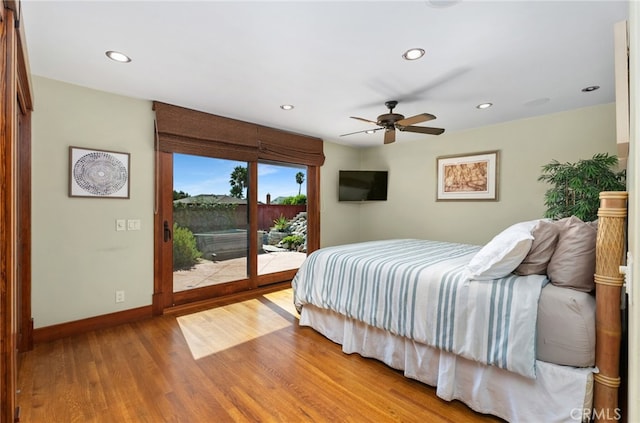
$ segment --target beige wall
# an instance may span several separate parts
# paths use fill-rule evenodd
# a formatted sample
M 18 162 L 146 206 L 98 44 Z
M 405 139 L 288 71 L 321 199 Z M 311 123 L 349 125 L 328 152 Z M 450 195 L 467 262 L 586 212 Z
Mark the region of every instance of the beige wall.
M 34 76 L 35 110 L 33 117 L 33 311 L 36 328 L 151 304 L 153 284 L 153 115 L 150 102 L 105 93 Z M 519 220 L 539 217 L 543 212 L 542 196 L 545 188 L 537 179 L 541 166 L 550 160 L 571 161 L 605 151 L 615 152 L 613 104 L 434 137 L 426 137 L 424 141 L 406 142 L 366 149 L 356 149 L 329 142 L 325 143 L 326 162 L 321 169 L 321 247 L 379 238 L 414 237 L 474 243 L 483 243 L 505 226 Z M 500 149 L 500 202 L 435 202 L 435 160 L 436 156 Z M 70 145 L 131 153 L 131 198 L 127 200 L 68 198 L 68 149 Z M 389 201 L 362 204 L 337 202 L 339 169 L 380 169 L 389 169 Z M 115 232 L 115 219 L 141 219 L 141 231 Z M 115 290 L 125 290 L 126 302 L 115 304 Z
M 359 239 L 364 240 L 405 237 L 414 237 L 467 243 L 484 244 L 496 233 L 515 222 L 542 217 L 544 210 L 543 196 L 547 186 L 537 180 L 543 165 L 554 159 L 563 162 L 590 158 L 596 153 L 616 153 L 614 104 L 599 106 L 517 121 L 466 131 L 447 133 L 437 137 L 427 137 L 423 140 L 387 145 L 363 150 L 361 160 L 362 169 L 389 169 L 389 196 L 387 202 L 359 204 Z M 438 156 L 480 152 L 499 149 L 499 201 L 436 202 L 436 160 Z
M 153 288 L 153 116 L 150 102 L 104 93 L 33 76 L 35 107 L 33 115 L 32 218 L 32 310 L 36 328 L 151 304 Z M 68 198 L 69 168 L 69 146 L 75 146 L 131 153 L 130 199 Z M 141 219 L 141 231 L 115 232 L 115 219 Z M 115 290 L 125 290 L 125 302 L 115 304 Z
M 111 94 L 34 76 L 33 80 L 36 103 L 33 115 L 33 236 L 32 305 L 35 328 L 43 327 L 143 306 L 150 305 L 153 291 L 153 274 L 154 146 L 154 117 L 150 102 Z M 68 197 L 68 146 L 75 146 L 131 153 L 131 199 L 93 199 Z M 359 150 L 327 142 L 325 147 L 326 161 L 321 174 L 321 212 L 322 226 L 321 241 L 324 246 L 357 241 L 359 215 L 356 208 L 337 203 L 337 173 L 340 168 L 358 168 Z M 115 232 L 115 219 L 141 219 L 141 231 Z M 116 290 L 125 290 L 125 303 L 115 303 Z
M 320 215 L 321 227 L 321 247 L 345 244 L 359 240 L 360 221 L 360 206 L 343 202 L 338 202 L 338 174 L 340 170 L 360 168 L 360 150 L 333 143 L 328 142 L 324 144 L 325 162 L 321 169 L 321 189 L 320 193 L 321 199 Z

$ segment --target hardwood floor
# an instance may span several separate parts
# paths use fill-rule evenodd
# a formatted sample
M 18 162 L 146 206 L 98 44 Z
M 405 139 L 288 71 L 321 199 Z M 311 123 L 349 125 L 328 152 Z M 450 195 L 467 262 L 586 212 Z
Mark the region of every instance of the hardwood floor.
M 18 377 L 18 404 L 21 408 L 21 422 L 151 422 L 380 422 L 393 421 L 416 422 L 497 422 L 501 419 L 475 413 L 460 402 L 446 402 L 436 397 L 434 389 L 411 379 L 377 361 L 343 353 L 340 347 L 309 328 L 299 326 L 290 304 L 290 290 L 247 301 L 248 310 L 254 307 L 257 316 L 265 312 L 274 313 L 289 323 L 285 327 L 257 337 L 255 327 L 261 325 L 261 319 L 245 320 L 244 328 L 234 327 L 233 334 L 243 336 L 244 342 L 195 360 L 174 314 L 36 345 L 33 351 L 23 354 Z

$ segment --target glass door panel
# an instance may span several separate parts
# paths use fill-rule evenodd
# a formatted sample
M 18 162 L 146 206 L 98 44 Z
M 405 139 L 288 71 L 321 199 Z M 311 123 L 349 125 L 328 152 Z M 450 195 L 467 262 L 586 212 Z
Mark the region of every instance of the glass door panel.
M 247 198 L 248 176 L 248 163 L 200 156 L 173 153 L 173 292 L 177 292 L 248 279 L 248 203 Z
M 306 185 L 307 177 L 306 167 L 282 164 L 282 163 L 263 162 L 258 164 L 258 260 L 258 275 L 264 275 L 284 271 L 298 269 L 306 257 L 307 217 Z

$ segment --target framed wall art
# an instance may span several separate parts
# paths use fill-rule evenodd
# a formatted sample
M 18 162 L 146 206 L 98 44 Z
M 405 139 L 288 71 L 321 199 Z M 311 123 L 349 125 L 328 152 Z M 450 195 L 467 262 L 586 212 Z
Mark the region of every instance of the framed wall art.
M 480 200 L 497 201 L 498 151 L 490 151 L 465 155 L 437 157 L 437 201 L 456 200 Z
M 70 166 L 69 196 L 74 197 L 115 198 L 128 199 L 130 184 L 130 154 L 103 150 L 91 149 L 69 146 Z

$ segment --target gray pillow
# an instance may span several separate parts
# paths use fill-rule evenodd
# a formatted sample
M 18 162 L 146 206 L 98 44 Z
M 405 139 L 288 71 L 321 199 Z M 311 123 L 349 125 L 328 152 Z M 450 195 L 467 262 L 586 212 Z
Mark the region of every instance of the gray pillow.
M 597 231 L 592 226 L 574 216 L 557 222 L 560 230 L 557 244 L 547 268 L 547 274 L 554 285 L 589 292 L 594 289 L 595 257 L 595 248 Z
M 547 273 L 547 266 L 554 252 L 559 236 L 560 229 L 559 225 L 552 221 L 546 220 L 540 220 L 533 229 L 531 233 L 534 238 L 530 251 L 519 266 L 515 269 L 514 273 L 521 276 L 536 274 L 543 275 Z

